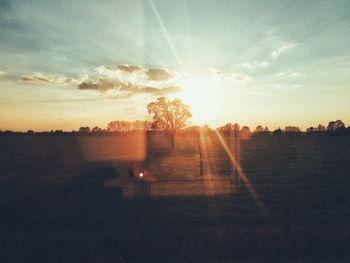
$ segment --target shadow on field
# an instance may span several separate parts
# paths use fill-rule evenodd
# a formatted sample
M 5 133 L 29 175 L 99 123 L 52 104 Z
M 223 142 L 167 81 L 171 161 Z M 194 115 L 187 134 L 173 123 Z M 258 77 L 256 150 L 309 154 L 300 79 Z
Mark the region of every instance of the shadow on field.
M 264 217 L 248 194 L 244 190 L 239 194 L 228 196 L 181 198 L 166 198 L 121 200 L 117 191 L 104 189 L 104 180 L 118 176 L 115 168 L 107 163 L 87 165 L 87 169 L 69 185 L 49 188 L 37 192 L 22 199 L 7 200 L 7 206 L 2 206 L 1 216 L 1 262 L 175 262 L 225 262 L 233 260 L 235 262 L 297 262 L 301 259 L 317 262 L 334 257 L 340 260 L 348 258 L 345 245 L 350 243 L 350 229 L 339 226 L 329 226 L 317 225 L 312 227 L 295 224 L 290 235 L 285 232 L 283 207 L 276 207 L 269 218 Z
M 119 189 L 109 190 L 104 187 L 104 181 L 120 176 L 115 164 L 109 161 L 87 162 L 78 152 L 79 144 L 68 146 L 75 153 L 70 162 L 66 159 L 68 154 L 57 145 L 51 145 L 53 153 L 42 145 L 36 149 L 26 150 L 22 147 L 32 147 L 25 140 L 21 144 L 23 155 L 37 154 L 30 163 L 16 156 L 14 151 L 7 147 L 8 154 L 0 156 L 3 165 L 0 189 L 0 262 L 184 262 L 349 262 L 350 255 L 347 247 L 350 242 L 349 209 L 346 175 L 346 170 L 337 170 L 332 178 L 333 184 L 329 184 L 330 178 L 321 180 L 321 175 L 312 173 L 307 178 L 315 187 L 305 187 L 306 181 L 299 184 L 304 187 L 294 188 L 292 178 L 297 178 L 296 184 L 307 173 L 302 170 L 303 162 L 295 173 L 295 167 L 308 156 L 309 150 L 299 146 L 284 154 L 291 154 L 293 165 L 283 163 L 289 170 L 279 177 L 266 169 L 262 178 L 260 168 L 269 161 L 274 162 L 273 169 L 277 169 L 278 163 L 274 160 L 263 160 L 260 154 L 250 154 L 242 164 L 248 167 L 246 171 L 269 211 L 269 217 L 265 216 L 257 207 L 249 192 L 243 188 L 239 194 L 220 196 L 134 199 L 126 200 L 120 199 Z M 68 171 L 70 177 L 62 183 L 53 183 L 43 180 L 45 169 L 53 173 L 55 180 Z M 277 146 L 268 152 L 262 141 L 260 147 L 260 153 L 265 151 L 269 157 L 274 150 L 277 159 L 281 152 Z M 29 173 L 31 177 L 26 179 L 27 174 L 20 170 L 19 164 L 27 165 L 36 171 Z M 330 154 L 328 159 L 337 164 L 341 161 L 348 164 L 349 157 L 340 156 L 337 160 L 330 159 L 334 154 Z M 55 159 L 45 164 L 40 152 Z M 321 150 L 317 153 L 322 161 L 326 151 Z M 274 139 L 273 143 L 281 145 L 281 139 Z M 283 182 L 291 183 L 288 187 L 280 187 Z M 327 185 L 314 183 L 327 181 Z M 256 148 L 256 144 L 244 146 Z M 300 145 L 305 145 L 305 141 L 299 141 Z M 43 169 L 35 168 L 39 163 Z M 321 147 L 329 148 L 324 142 Z M 315 167 L 321 163 L 316 160 Z M 339 142 L 338 148 L 345 143 Z M 342 183 L 343 189 L 336 180 Z M 331 166 L 329 161 L 325 167 Z M 49 167 L 54 164 L 55 169 Z M 17 158 L 12 161 L 8 158 Z

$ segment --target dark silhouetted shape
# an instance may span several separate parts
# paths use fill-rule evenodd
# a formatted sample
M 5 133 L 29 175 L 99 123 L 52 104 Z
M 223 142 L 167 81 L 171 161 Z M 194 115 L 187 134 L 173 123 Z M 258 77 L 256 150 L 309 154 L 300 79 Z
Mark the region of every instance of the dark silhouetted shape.
M 335 120 L 337 121 L 330 121 L 327 127 L 327 132 L 334 134 L 341 135 L 346 133 L 345 123 L 340 120 Z
M 247 126 L 243 126 L 240 131 L 240 138 L 244 140 L 245 140 L 249 139 L 251 135 L 250 128 Z
M 174 139 L 176 132 L 185 127 L 189 124 L 188 121 L 192 116 L 190 111 L 189 106 L 184 103 L 180 99 L 176 99 L 170 100 L 164 97 L 159 97 L 156 102 L 152 102 L 147 105 L 148 113 L 153 115 L 153 119 L 152 128 L 155 129 L 164 130 L 170 133 L 171 139 L 172 148 L 174 148 Z
M 90 133 L 90 128 L 88 127 L 80 127 L 79 129 L 79 133 L 83 134 L 87 134 Z
M 259 132 L 263 132 L 264 130 L 264 128 L 260 125 L 259 125 L 255 128 L 254 132 L 258 133 Z
M 282 133 L 282 132 L 281 128 L 279 128 L 273 131 L 273 135 L 281 135 Z

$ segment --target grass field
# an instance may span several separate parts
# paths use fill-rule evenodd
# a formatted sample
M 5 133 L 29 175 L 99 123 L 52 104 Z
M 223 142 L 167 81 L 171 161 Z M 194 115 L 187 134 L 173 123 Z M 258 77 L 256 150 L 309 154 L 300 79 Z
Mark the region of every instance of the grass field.
M 32 136 L 0 137 L 0 243 L 0 262 L 244 262 L 349 262 L 350 226 L 350 138 L 326 136 L 288 136 L 254 137 L 241 143 L 242 168 L 257 194 L 254 198 L 243 185 L 237 194 L 211 197 L 188 197 L 121 200 L 115 191 L 104 187 L 104 181 L 118 175 L 117 168 L 120 163 L 129 159 L 142 160 L 147 154 L 144 138 L 129 136 L 81 137 L 57 136 L 40 137 Z

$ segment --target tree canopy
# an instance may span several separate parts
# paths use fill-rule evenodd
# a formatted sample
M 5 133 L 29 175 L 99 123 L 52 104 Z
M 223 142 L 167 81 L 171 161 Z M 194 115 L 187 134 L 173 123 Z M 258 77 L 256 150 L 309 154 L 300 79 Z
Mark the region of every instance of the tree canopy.
M 170 132 L 174 134 L 179 130 L 189 125 L 189 120 L 192 116 L 189 106 L 185 104 L 182 100 L 177 98 L 170 100 L 164 97 L 159 97 L 156 101 L 152 102 L 147 105 L 148 113 L 153 115 L 153 119 L 152 128 L 157 129 L 165 130 Z

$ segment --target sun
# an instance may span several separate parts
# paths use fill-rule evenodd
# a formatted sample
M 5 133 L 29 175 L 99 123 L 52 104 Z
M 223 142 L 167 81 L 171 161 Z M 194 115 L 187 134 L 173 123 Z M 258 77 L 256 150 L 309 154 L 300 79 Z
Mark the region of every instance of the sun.
M 215 124 L 223 101 L 220 92 L 221 87 L 219 83 L 209 76 L 190 76 L 182 79 L 177 82 L 183 90 L 180 94 L 177 94 L 177 97 L 180 97 L 184 102 L 190 106 L 193 117 L 192 118 L 192 124 L 199 125 L 207 124 L 211 125 Z

